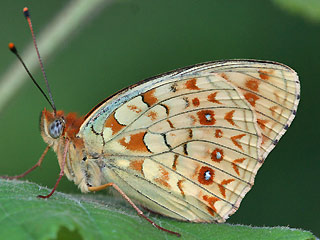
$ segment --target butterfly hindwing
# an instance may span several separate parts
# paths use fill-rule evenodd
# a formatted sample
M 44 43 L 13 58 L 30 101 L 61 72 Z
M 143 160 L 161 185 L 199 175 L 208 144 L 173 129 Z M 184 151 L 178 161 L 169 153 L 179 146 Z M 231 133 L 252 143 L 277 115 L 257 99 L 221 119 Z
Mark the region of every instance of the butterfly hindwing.
M 262 134 L 262 142 L 260 156 L 264 160 L 272 149 L 289 127 L 295 116 L 300 97 L 300 84 L 296 72 L 290 68 L 281 64 L 270 62 L 253 61 L 241 61 L 241 64 L 237 61 L 233 61 L 214 63 L 200 66 L 195 70 L 204 73 L 202 74 L 213 73 L 218 74 L 237 87 L 256 112 L 258 126 Z
M 246 192 L 252 187 L 255 175 L 262 163 L 262 156 L 266 156 L 270 148 L 270 142 L 280 137 L 286 124 L 290 124 L 294 117 L 286 110 L 296 108 L 296 96 L 292 96 L 296 90 L 294 71 L 290 76 L 290 70 L 279 64 L 264 62 L 239 61 L 209 63 L 179 70 L 146 81 L 124 90 L 109 99 L 89 115 L 80 129 L 79 136 L 84 139 L 88 153 L 103 159 L 105 163 L 105 178 L 118 184 L 127 195 L 153 211 L 182 220 L 206 222 L 215 221 L 222 222 L 237 209 Z M 272 112 L 267 108 L 277 95 L 285 99 L 279 104 L 278 117 L 272 118 Z M 246 95 L 250 91 L 260 97 L 254 104 Z M 257 85 L 263 93 L 249 88 Z M 263 129 L 263 117 L 268 119 Z M 267 129 L 273 129 L 272 133 L 268 134 Z M 270 83 L 273 90 L 267 90 Z M 256 81 L 250 85 L 248 81 Z M 267 77 L 270 82 L 265 82 Z

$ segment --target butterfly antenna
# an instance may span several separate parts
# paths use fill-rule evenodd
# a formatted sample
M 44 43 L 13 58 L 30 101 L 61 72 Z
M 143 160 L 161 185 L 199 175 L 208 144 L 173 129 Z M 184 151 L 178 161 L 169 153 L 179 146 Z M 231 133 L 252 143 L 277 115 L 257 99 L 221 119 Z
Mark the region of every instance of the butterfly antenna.
M 53 109 L 54 113 L 55 116 L 56 114 L 56 108 L 53 99 L 51 90 L 46 75 L 43 63 L 40 55 L 36 41 L 36 39 L 32 25 L 32 24 L 29 11 L 27 7 L 26 6 L 23 10 L 24 15 L 29 25 L 29 27 L 31 31 L 32 36 L 34 45 L 36 50 L 42 73 L 45 81 L 49 96 L 50 100 L 50 104 Z M 43 92 L 42 89 L 41 91 Z
M 13 52 L 22 64 L 28 74 L 33 82 L 37 87 L 48 102 L 51 106 L 53 109 L 55 113 L 56 111 L 55 106 L 52 104 L 47 96 L 36 81 L 32 75 L 22 59 L 19 54 L 14 44 L 10 42 L 8 46 L 11 51 L 12 52 Z

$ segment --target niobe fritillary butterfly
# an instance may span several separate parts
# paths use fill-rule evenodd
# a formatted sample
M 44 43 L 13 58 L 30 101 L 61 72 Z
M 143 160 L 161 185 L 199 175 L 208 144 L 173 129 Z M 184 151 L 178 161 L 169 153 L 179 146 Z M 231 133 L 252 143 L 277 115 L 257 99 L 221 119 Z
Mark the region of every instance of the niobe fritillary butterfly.
M 44 109 L 41 116 L 41 135 L 48 146 L 38 163 L 26 173 L 12 178 L 22 177 L 40 165 L 46 152 L 51 148 L 56 152 L 61 170 L 59 179 L 51 193 L 43 198 L 50 197 L 55 190 L 63 174 L 78 186 L 82 192 L 98 191 L 112 186 L 134 207 L 139 214 L 158 228 L 176 235 L 180 234 L 162 228 L 151 221 L 136 207 L 135 202 L 153 211 L 178 220 L 194 222 L 223 222 L 237 210 L 245 194 L 251 189 L 257 172 L 267 156 L 288 128 L 295 116 L 300 96 L 300 87 L 298 77 L 295 71 L 284 65 L 276 62 L 253 60 L 229 60 L 199 64 L 169 72 L 140 82 L 120 91 L 101 102 L 84 117 L 78 117 L 73 113 L 66 114 L 62 111 L 57 111 L 50 95 L 53 112 Z M 28 21 L 30 21 L 27 9 L 25 11 Z M 12 44 L 10 49 L 17 54 Z

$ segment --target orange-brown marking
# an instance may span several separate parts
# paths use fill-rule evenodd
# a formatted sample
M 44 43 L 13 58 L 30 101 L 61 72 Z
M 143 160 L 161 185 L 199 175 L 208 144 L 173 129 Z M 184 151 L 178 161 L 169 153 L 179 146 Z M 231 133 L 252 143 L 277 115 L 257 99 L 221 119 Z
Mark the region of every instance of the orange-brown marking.
M 216 96 L 218 92 L 215 92 L 209 95 L 208 96 L 208 101 L 209 101 L 213 103 L 222 104 L 220 101 L 216 100 Z
M 172 165 L 172 169 L 175 170 L 176 170 L 177 165 L 178 161 L 178 156 L 176 153 L 174 156 L 174 160 Z
M 232 162 L 232 166 L 235 171 L 239 177 L 240 172 L 239 174 L 239 169 L 237 164 L 240 163 L 241 163 L 247 158 L 238 158 L 240 159 L 236 159 Z
M 198 180 L 201 184 L 205 185 L 209 185 L 213 183 L 214 174 L 214 170 L 208 167 L 204 166 L 199 170 L 198 176 Z M 211 176 L 210 179 L 206 180 L 205 177 L 205 173 L 208 171 L 209 172 Z
M 222 76 L 221 77 L 228 81 L 230 81 L 228 77 L 225 73 L 222 73 L 218 75 Z
M 197 113 L 199 120 L 200 124 L 203 125 L 214 125 L 216 121 L 216 119 L 214 117 L 215 114 L 214 111 L 210 110 L 202 110 L 198 112 Z
M 239 140 L 247 134 L 241 134 L 231 137 L 231 139 L 235 146 L 236 146 L 242 150 L 243 151 L 242 145 L 239 144 L 238 140 Z
M 267 141 L 270 139 L 263 134 L 262 135 L 262 140 L 261 145 L 262 145 Z
M 121 139 L 119 141 L 120 144 L 125 147 L 129 150 L 134 151 L 145 152 L 149 152 L 149 151 L 144 142 L 144 137 L 146 133 L 145 131 L 134 134 L 131 134 L 130 137 L 129 141 L 124 137 Z
M 167 120 L 168 124 L 169 124 L 170 128 L 174 128 L 174 127 L 171 121 L 169 120 Z
M 164 107 L 167 115 L 169 116 L 170 114 L 170 110 L 169 106 L 166 105 L 162 103 L 163 104 L 158 104 L 163 107 Z
M 192 115 L 189 115 L 189 117 L 190 117 L 192 121 L 192 125 L 195 125 L 197 120 L 196 121 L 196 117 Z
M 256 102 L 259 98 L 258 96 L 252 93 L 248 92 L 245 94 L 244 95 L 245 99 L 251 104 L 251 106 L 255 107 Z
M 257 122 L 259 126 L 262 130 L 265 130 L 266 126 L 266 123 L 270 122 L 268 121 L 270 120 L 262 119 L 257 119 Z
M 274 96 L 276 97 L 276 101 L 279 102 L 280 102 L 280 98 L 277 92 L 273 92 Z
M 267 74 L 270 74 L 266 71 L 261 70 L 257 71 L 259 72 L 259 75 L 261 79 L 265 80 L 269 80 L 270 76 Z
M 112 136 L 113 135 L 117 133 L 123 128 L 127 125 L 123 125 L 118 122 L 114 115 L 114 113 L 110 115 L 105 122 L 105 125 L 103 125 L 107 128 L 111 128 L 112 132 Z
M 215 207 L 213 210 L 211 207 L 207 206 L 207 211 L 213 216 L 215 216 L 216 211 Z M 216 201 L 219 199 L 217 198 L 216 197 L 217 200 Z
M 279 108 L 279 106 L 275 106 L 277 105 L 273 106 L 269 108 L 273 117 L 275 117 L 275 116 L 277 113 L 275 110 Z
M 180 191 L 182 196 L 185 197 L 185 194 L 182 187 L 182 183 L 186 180 L 184 179 L 182 179 L 178 181 L 177 184 L 178 187 Z
M 168 171 L 167 171 L 163 168 L 165 167 L 159 166 L 159 171 L 162 175 L 159 177 L 154 179 L 155 181 L 156 182 L 168 188 L 170 188 L 171 187 L 168 182 L 169 178 L 169 174 Z
M 188 135 L 189 139 L 193 139 L 193 131 L 190 127 L 188 130 Z
M 211 160 L 212 160 L 219 163 L 223 160 L 224 154 L 222 149 L 216 148 L 211 154 Z M 217 158 L 217 153 L 220 153 L 221 157 L 219 158 Z
M 144 160 L 133 160 L 135 161 L 131 161 L 129 165 L 130 168 L 139 172 L 144 176 L 143 167 Z
M 142 93 L 143 101 L 149 106 L 151 106 L 158 102 L 158 99 L 154 96 L 155 90 L 156 89 L 151 89 L 153 90 L 148 91 L 143 94 Z
M 197 166 L 193 169 L 195 169 L 193 174 L 192 177 L 193 178 L 195 178 L 198 174 L 200 167 L 200 165 L 198 164 L 195 165 Z
M 215 213 L 217 213 L 217 211 L 214 205 L 216 202 L 220 200 L 219 198 L 215 197 L 211 197 L 207 195 L 204 195 L 203 198 L 204 201 L 208 202 L 209 206 L 207 208 L 208 212 L 213 216 L 215 216 L 214 212 Z
M 215 136 L 216 138 L 220 138 L 224 135 L 223 134 L 222 130 L 218 129 L 216 130 L 215 131 Z
M 230 123 L 231 125 L 235 126 L 236 125 L 233 119 L 233 115 L 235 111 L 236 110 L 233 110 L 229 112 L 225 114 L 225 115 L 224 119 Z
M 151 120 L 153 121 L 157 119 L 157 112 L 154 111 L 150 111 L 147 116 L 150 117 Z
M 198 107 L 200 104 L 200 102 L 198 98 L 194 98 L 193 100 L 192 98 L 192 104 L 196 107 Z
M 226 179 L 222 181 L 221 184 L 218 185 L 219 187 L 220 192 L 224 198 L 226 197 L 226 193 L 224 192 L 226 192 L 225 185 L 229 184 L 229 183 L 234 181 L 236 179 Z
M 136 106 L 134 105 L 127 105 L 128 108 L 133 111 L 137 113 L 140 113 L 142 110 Z
M 197 80 L 196 78 L 192 78 L 194 79 L 188 80 L 185 84 L 186 88 L 190 90 L 200 90 L 198 86 L 195 84 L 197 84 Z
M 250 79 L 246 80 L 245 85 L 246 87 L 254 91 L 259 92 L 258 87 L 259 87 L 259 83 L 258 80 L 257 80 L 253 78 L 248 78 Z

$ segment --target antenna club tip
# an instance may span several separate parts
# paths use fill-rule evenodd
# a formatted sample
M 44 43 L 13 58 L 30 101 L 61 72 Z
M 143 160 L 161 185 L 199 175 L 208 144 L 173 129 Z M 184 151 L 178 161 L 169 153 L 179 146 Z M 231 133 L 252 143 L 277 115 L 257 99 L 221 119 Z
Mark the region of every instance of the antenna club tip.
M 23 10 L 24 15 L 26 18 L 29 17 L 29 9 L 26 7 L 24 7 Z
M 14 43 L 9 43 L 8 46 L 10 50 L 14 53 L 17 53 L 17 51 Z

